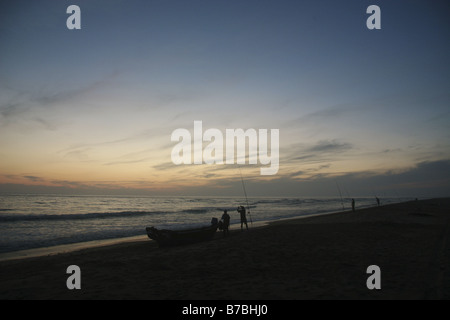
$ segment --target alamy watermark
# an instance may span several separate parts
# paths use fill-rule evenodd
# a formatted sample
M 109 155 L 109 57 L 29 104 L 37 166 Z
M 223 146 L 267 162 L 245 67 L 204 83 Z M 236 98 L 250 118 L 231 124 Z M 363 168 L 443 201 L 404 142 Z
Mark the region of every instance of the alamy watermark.
M 71 5 L 67 8 L 66 13 L 71 15 L 67 19 L 66 23 L 67 29 L 72 30 L 81 30 L 81 8 L 77 5 Z M 381 10 L 379 6 L 375 5 L 370 5 L 365 12 L 371 16 L 367 18 L 366 25 L 369 30 L 377 30 L 381 29 Z
M 203 132 L 203 121 L 194 121 L 194 125 L 193 136 L 189 130 L 182 128 L 174 130 L 171 136 L 171 142 L 179 142 L 172 150 L 171 156 L 172 162 L 176 165 L 189 165 L 193 164 L 198 165 L 205 164 L 228 165 L 235 164 L 244 165 L 248 163 L 250 165 L 261 165 L 260 171 L 261 175 L 274 175 L 278 173 L 279 167 L 279 129 L 246 129 L 226 129 L 224 134 L 220 129 L 210 128 Z M 203 147 L 205 142 L 209 144 Z M 269 138 L 269 130 L 270 132 L 270 141 Z
M 81 270 L 79 266 L 75 265 L 70 265 L 67 269 L 66 274 L 71 274 L 68 278 L 66 282 L 66 285 L 69 290 L 73 290 L 75 289 L 80 290 L 81 288 Z

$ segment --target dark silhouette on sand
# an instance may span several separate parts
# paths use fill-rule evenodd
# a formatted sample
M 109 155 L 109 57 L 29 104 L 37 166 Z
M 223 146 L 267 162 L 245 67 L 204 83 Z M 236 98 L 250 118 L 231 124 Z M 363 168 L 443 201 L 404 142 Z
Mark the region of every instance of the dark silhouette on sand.
M 246 210 L 244 206 L 239 206 L 237 210 L 240 214 L 241 224 L 241 230 L 243 230 L 243 226 L 245 223 L 247 231 L 249 229 L 248 226 L 246 215 Z
M 224 237 L 228 236 L 229 232 L 230 218 L 229 213 L 228 215 L 227 210 L 224 210 L 224 214 L 223 214 L 221 219 L 222 221 L 222 228 Z

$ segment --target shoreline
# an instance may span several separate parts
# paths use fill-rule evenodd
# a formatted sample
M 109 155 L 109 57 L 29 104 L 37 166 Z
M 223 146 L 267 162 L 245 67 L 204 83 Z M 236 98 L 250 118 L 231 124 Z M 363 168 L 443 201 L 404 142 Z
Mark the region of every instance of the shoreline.
M 148 238 L 148 235 L 140 235 L 127 237 L 96 240 L 65 244 L 58 245 L 47 247 L 34 248 L 8 252 L 0 253 L 0 262 L 5 261 L 16 260 L 49 256 L 68 253 L 93 248 L 111 246 L 124 243 L 130 243 L 146 241 L 154 241 Z M 330 212 L 318 213 L 300 216 L 297 216 L 272 220 L 268 220 L 254 221 L 252 227 L 250 222 L 248 223 L 250 228 L 259 228 L 268 226 L 272 223 L 301 219 L 305 219 L 325 215 L 344 213 L 345 211 L 334 211 Z M 240 228 L 240 223 L 231 224 L 231 227 Z
M 280 221 L 273 221 L 264 226 L 242 232 L 236 226 L 231 230 L 230 236 L 225 238 L 218 232 L 212 241 L 185 246 L 160 249 L 155 242 L 148 239 L 95 247 L 53 255 L 4 261 L 0 261 L 0 299 L 139 299 L 162 300 L 287 300 L 310 299 L 450 299 L 450 241 L 450 198 L 408 202 L 346 212 L 323 214 L 314 217 L 308 216 Z M 67 277 L 66 270 L 69 265 L 79 265 L 82 276 L 82 290 L 67 290 L 66 285 Z M 368 290 L 366 283 L 368 276 L 366 270 L 372 264 L 381 268 L 382 290 Z
M 139 225 L 131 235 L 120 235 L 119 238 L 114 237 L 101 239 L 86 239 L 79 242 L 74 242 L 60 243 L 47 241 L 47 244 L 41 242 L 42 247 L 34 247 L 32 243 L 25 244 L 20 246 L 22 248 L 15 248 L 6 243 L 0 253 L 0 261 L 6 261 L 14 259 L 21 259 L 31 257 L 35 257 L 51 255 L 75 251 L 82 249 L 99 246 L 103 246 L 123 242 L 129 242 L 139 238 L 146 239 L 145 225 Z M 267 216 L 267 213 L 259 218 L 262 220 L 253 222 L 255 227 L 268 224 L 277 221 L 281 221 L 287 219 L 301 219 L 324 214 L 338 213 L 342 211 L 335 207 L 326 209 L 325 210 L 318 208 L 315 211 L 306 209 L 304 213 L 299 204 L 293 212 L 283 217 L 277 217 Z M 361 209 L 375 206 L 375 204 L 369 204 L 365 203 L 360 206 Z M 400 198 L 394 201 L 391 197 L 386 205 L 394 203 L 399 203 Z M 58 234 L 54 234 L 54 238 L 58 238 Z M 402 199 L 402 201 L 408 201 L 411 199 Z M 238 227 L 239 225 L 236 220 L 234 222 Z M 349 211 L 349 208 L 344 209 Z
M 149 238 L 146 236 L 140 235 L 130 237 L 96 240 L 75 243 L 59 245 L 47 247 L 36 248 L 14 251 L 4 253 L 0 254 L 0 262 L 4 261 L 17 260 L 42 257 L 68 253 L 92 248 L 110 246 L 123 243 L 130 243 L 143 241 Z

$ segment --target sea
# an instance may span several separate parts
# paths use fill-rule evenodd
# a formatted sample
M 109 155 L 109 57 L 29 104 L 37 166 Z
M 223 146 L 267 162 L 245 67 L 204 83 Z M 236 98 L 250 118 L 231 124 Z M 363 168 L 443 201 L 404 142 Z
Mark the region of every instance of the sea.
M 67 195 L 0 194 L 0 255 L 17 251 L 110 239 L 121 239 L 146 235 L 145 228 L 150 226 L 167 229 L 183 229 L 209 225 L 212 218 L 221 218 L 223 211 L 227 210 L 231 217 L 232 228 L 240 228 L 240 217 L 236 207 L 243 205 L 249 209 L 250 213 L 248 217 L 249 227 L 254 223 L 319 214 L 351 210 L 351 198 L 248 198 L 206 197 L 166 197 Z M 377 205 L 375 197 L 355 198 L 357 208 L 365 208 Z M 407 198 L 382 198 L 382 205 L 412 200 Z

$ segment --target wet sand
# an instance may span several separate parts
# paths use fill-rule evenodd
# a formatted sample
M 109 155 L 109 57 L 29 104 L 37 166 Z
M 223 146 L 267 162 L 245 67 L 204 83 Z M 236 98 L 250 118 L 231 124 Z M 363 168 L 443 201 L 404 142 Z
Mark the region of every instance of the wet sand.
M 219 232 L 213 241 L 180 247 L 159 249 L 154 241 L 139 241 L 92 248 L 62 254 L 0 262 L 0 299 L 222 299 L 255 299 L 259 300 L 286 299 L 450 299 L 450 246 L 449 241 L 450 199 L 434 199 L 379 207 L 350 212 L 276 222 L 264 227 L 252 229 L 248 232 L 242 232 L 234 227 L 229 237 L 224 239 Z M 71 265 L 78 265 L 81 269 L 81 290 L 68 290 L 66 286 L 66 268 Z M 381 290 L 368 290 L 366 284 L 369 275 L 366 271 L 369 265 L 378 265 L 381 270 Z

